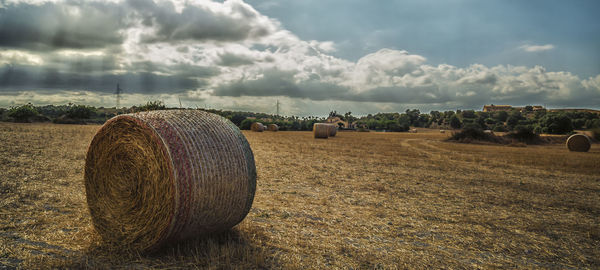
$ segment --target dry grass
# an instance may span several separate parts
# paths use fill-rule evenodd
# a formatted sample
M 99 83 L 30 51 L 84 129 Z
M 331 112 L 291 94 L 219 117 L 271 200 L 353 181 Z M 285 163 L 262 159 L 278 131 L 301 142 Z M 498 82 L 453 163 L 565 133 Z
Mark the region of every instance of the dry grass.
M 341 133 L 328 140 L 315 140 L 310 132 L 245 133 L 254 151 L 258 174 L 258 187 L 253 208 L 244 222 L 230 232 L 166 248 L 155 254 L 141 255 L 103 245 L 93 230 L 85 201 L 83 182 L 83 168 L 86 149 L 98 126 L 0 124 L 0 266 L 16 266 L 26 268 L 60 267 L 75 268 L 289 268 L 293 269 L 318 268 L 495 268 L 599 268 L 600 262 L 600 148 L 596 143 L 588 153 L 569 152 L 562 144 L 520 147 L 463 144 L 442 142 L 448 135 L 435 130 L 416 133 Z

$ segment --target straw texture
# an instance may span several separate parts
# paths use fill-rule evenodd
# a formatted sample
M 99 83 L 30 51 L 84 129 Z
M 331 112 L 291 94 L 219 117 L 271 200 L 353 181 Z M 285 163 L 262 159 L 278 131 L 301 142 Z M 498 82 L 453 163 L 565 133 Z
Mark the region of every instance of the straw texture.
M 572 135 L 568 138 L 566 143 L 567 147 L 570 151 L 582 152 L 586 152 L 590 150 L 591 144 L 590 140 L 586 135 L 580 134 L 575 134 L 573 135 Z
M 313 128 L 313 132 L 314 138 L 328 138 L 330 130 L 330 128 L 328 124 L 322 123 L 314 123 Z
M 267 130 L 270 131 L 271 131 L 275 132 L 279 130 L 279 129 L 278 125 L 274 124 L 270 124 L 267 126 Z
M 337 128 L 336 125 L 332 124 L 329 124 L 329 132 L 328 136 L 331 137 L 335 137 L 337 132 Z
M 265 130 L 265 126 L 262 123 L 258 122 L 253 122 L 251 126 L 251 130 L 257 132 L 263 132 Z
M 229 229 L 243 220 L 249 211 L 252 204 L 256 187 L 256 170 L 252 151 L 244 136 L 234 124 L 222 117 L 197 110 L 170 110 L 121 115 L 110 119 L 95 135 L 88 150 L 85 167 L 85 182 L 87 201 L 95 228 L 105 241 L 142 250 L 153 250 L 166 243 Z

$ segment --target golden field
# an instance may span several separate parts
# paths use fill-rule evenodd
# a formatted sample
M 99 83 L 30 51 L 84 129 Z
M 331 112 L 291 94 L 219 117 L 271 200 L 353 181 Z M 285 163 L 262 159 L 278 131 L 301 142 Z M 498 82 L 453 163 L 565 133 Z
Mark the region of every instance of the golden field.
M 368 133 L 338 132 L 337 137 L 313 140 L 311 132 L 244 132 L 254 152 L 258 175 L 258 187 L 252 210 L 241 224 L 227 233 L 210 236 L 167 247 L 153 254 L 140 254 L 105 245 L 94 231 L 86 203 L 83 181 L 83 169 L 87 147 L 99 126 L 0 123 L 0 268 L 184 268 L 233 269 L 272 268 L 296 269 L 497 268 L 600 268 L 600 145 L 594 144 L 588 153 L 570 153 L 563 144 L 518 147 L 481 144 L 461 144 L 442 141 L 451 134 L 441 134 L 436 130 L 421 130 L 417 133 Z

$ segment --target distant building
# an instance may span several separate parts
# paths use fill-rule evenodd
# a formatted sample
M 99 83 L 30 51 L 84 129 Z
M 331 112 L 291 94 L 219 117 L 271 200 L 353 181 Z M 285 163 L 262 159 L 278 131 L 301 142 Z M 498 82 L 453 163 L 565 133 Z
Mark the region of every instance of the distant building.
M 510 105 L 496 105 L 490 104 L 492 105 L 484 105 L 483 108 L 483 112 L 488 112 L 505 111 L 510 111 L 514 108 Z
M 484 105 L 483 108 L 483 112 L 489 112 L 506 111 L 510 111 L 514 110 L 524 112 L 526 109 L 526 107 L 514 107 L 510 105 L 496 105 L 490 104 L 492 105 Z M 538 111 L 545 110 L 544 106 L 540 106 L 536 105 L 537 106 L 532 106 L 532 110 L 534 111 Z
M 347 129 L 352 128 L 354 127 L 353 123 L 348 123 L 348 122 L 343 120 L 338 116 L 333 116 L 335 117 L 331 117 L 327 118 L 325 122 L 327 123 L 334 124 L 339 127 L 340 126 Z

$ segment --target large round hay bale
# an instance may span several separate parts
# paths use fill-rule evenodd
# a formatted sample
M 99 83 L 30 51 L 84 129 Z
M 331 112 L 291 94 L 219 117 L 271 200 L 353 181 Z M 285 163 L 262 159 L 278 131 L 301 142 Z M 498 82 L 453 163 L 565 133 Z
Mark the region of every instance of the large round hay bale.
M 567 148 L 571 151 L 582 152 L 586 152 L 590 150 L 591 144 L 590 140 L 586 135 L 580 134 L 575 134 L 570 136 L 567 140 L 566 144 Z
M 263 132 L 265 130 L 265 126 L 261 123 L 259 122 L 255 122 L 251 124 L 251 130 L 257 132 Z
M 111 243 L 141 250 L 153 250 L 165 244 L 210 233 L 228 230 L 243 220 L 251 208 L 256 188 L 256 169 L 252 151 L 246 139 L 237 127 L 226 118 L 198 110 L 169 110 L 120 115 L 111 119 L 104 124 L 92 140 L 87 153 L 84 176 L 87 200 L 94 227 L 104 240 Z
M 268 126 L 267 124 L 267 129 L 268 131 L 272 131 L 274 132 L 278 131 L 279 127 L 278 129 L 278 125 L 274 124 L 269 124 Z
M 337 132 L 337 128 L 336 125 L 333 124 L 329 124 L 329 131 L 328 136 L 331 137 L 335 137 Z
M 313 128 L 313 132 L 314 138 L 328 138 L 330 132 L 330 128 L 328 124 L 322 123 L 314 123 Z

